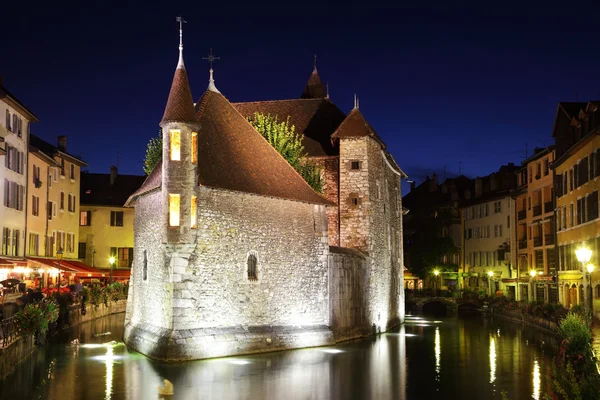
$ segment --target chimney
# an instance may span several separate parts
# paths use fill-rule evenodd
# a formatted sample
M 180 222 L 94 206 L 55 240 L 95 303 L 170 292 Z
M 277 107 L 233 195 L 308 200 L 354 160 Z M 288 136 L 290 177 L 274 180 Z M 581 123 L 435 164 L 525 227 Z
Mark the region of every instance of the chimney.
M 57 145 L 58 150 L 62 152 L 66 152 L 66 140 L 67 142 L 66 136 L 58 136 Z
M 115 166 L 111 166 L 110 169 L 110 184 L 111 186 L 114 185 L 117 177 L 117 167 Z
M 490 191 L 493 192 L 494 192 L 498 190 L 498 185 L 497 178 L 495 173 L 492 173 L 490 176 Z
M 433 192 L 437 190 L 437 176 L 434 172 L 429 182 L 429 192 Z
M 415 181 L 411 181 L 410 184 L 410 192 L 413 192 L 415 190 L 416 186 L 416 185 Z
M 476 178 L 475 181 L 475 198 L 476 198 L 480 197 L 483 193 L 483 187 L 482 183 L 483 183 L 481 178 Z

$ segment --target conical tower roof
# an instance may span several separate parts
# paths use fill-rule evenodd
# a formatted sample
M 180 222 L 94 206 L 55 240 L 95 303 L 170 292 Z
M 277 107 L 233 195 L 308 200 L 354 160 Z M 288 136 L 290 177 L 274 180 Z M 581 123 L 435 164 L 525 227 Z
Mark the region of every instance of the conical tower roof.
M 321 80 L 317 70 L 316 66 L 315 66 L 303 91 L 301 97 L 302 99 L 319 98 L 327 98 L 327 92 Z
M 188 78 L 183 59 L 182 47 L 180 45 L 180 50 L 179 61 L 175 72 L 165 110 L 160 125 L 170 122 L 198 123 Z

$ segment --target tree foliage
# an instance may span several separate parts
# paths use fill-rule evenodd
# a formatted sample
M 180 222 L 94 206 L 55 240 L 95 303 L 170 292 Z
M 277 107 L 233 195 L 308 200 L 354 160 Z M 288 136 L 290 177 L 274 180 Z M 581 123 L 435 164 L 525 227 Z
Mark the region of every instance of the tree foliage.
M 304 179 L 315 191 L 322 193 L 323 189 L 323 184 L 321 176 L 321 167 L 308 159 L 302 141 L 302 136 L 295 132 L 295 126 L 290 124 L 289 117 L 284 121 L 279 121 L 276 116 L 266 115 L 258 112 L 247 118 L 252 125 L 287 161 Z
M 148 176 L 153 170 L 162 157 L 162 132 L 163 131 L 159 130 L 159 135 L 156 137 L 150 139 L 147 146 L 143 169 Z
M 453 264 L 442 264 L 442 258 L 446 255 L 455 254 L 458 250 L 450 237 L 441 237 L 442 228 L 446 223 L 450 217 L 449 212 L 434 211 L 428 207 L 424 209 L 411 211 L 411 215 L 407 225 L 408 230 L 411 234 L 407 234 L 407 242 L 406 249 L 409 256 L 409 268 L 412 273 L 422 279 L 434 269 L 445 270 L 449 268 L 453 271 L 456 271 L 457 265 Z

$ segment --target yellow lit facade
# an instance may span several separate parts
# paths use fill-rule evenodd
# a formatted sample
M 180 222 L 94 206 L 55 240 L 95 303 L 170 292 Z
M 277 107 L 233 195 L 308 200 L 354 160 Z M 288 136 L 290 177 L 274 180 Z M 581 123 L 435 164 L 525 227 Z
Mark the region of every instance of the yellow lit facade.
M 557 243 L 559 267 L 559 297 L 562 304 L 568 308 L 584 302 L 584 278 L 581 265 L 576 258 L 575 250 L 583 246 L 593 251 L 590 262 L 596 266 L 600 264 L 600 236 L 599 201 L 598 194 L 600 186 L 600 140 L 597 127 L 600 120 L 597 104 L 589 103 L 569 111 L 568 106 L 572 107 L 574 103 L 560 103 L 555 126 L 555 135 L 557 146 L 557 159 L 554 165 L 556 196 Z M 600 309 L 600 274 L 594 272 L 590 278 L 588 289 L 595 316 L 598 317 Z M 559 154 L 559 143 L 563 143 L 564 150 Z
M 191 207 L 190 211 L 191 217 L 191 227 L 196 229 L 197 225 L 197 198 L 196 196 L 192 196 L 191 201 Z
M 515 196 L 516 218 L 516 236 L 518 284 L 518 299 L 531 301 L 535 300 L 554 303 L 558 302 L 558 289 L 556 283 L 556 267 L 554 198 L 553 174 L 550 167 L 554 161 L 555 157 L 554 145 L 547 148 L 536 149 L 534 155 L 523 162 L 523 168 L 518 174 L 518 188 Z M 536 274 L 532 277 L 531 270 L 536 270 Z
M 197 164 L 198 158 L 198 149 L 197 138 L 197 134 L 196 132 L 192 132 L 192 163 Z

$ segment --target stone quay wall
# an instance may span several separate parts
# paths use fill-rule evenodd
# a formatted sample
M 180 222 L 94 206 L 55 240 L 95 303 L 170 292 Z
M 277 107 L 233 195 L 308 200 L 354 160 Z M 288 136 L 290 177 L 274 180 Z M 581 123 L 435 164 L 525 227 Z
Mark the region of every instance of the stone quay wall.
M 329 265 L 329 271 L 330 321 L 329 325 L 334 334 L 336 341 L 345 340 L 369 335 L 373 333 L 372 324 L 368 317 L 369 313 L 368 296 L 368 257 L 359 251 L 330 246 Z
M 33 354 L 36 349 L 33 336 L 28 337 L 21 337 L 6 347 L 0 347 L 0 381 L 4 380 L 14 372 L 20 364 Z M 89 303 L 86 307 L 86 315 L 81 315 L 80 309 L 79 305 L 73 306 L 70 311 L 68 327 L 73 326 L 112 314 L 125 312 L 126 300 L 120 300 L 118 301 L 109 303 L 109 306 L 99 305 L 97 309 Z
M 557 330 L 557 326 L 556 322 L 540 317 L 530 315 L 521 313 L 519 310 L 503 310 L 496 307 L 492 307 L 491 310 L 493 316 L 508 319 L 516 322 L 520 322 L 539 329 L 546 331 L 555 335 L 558 335 Z

